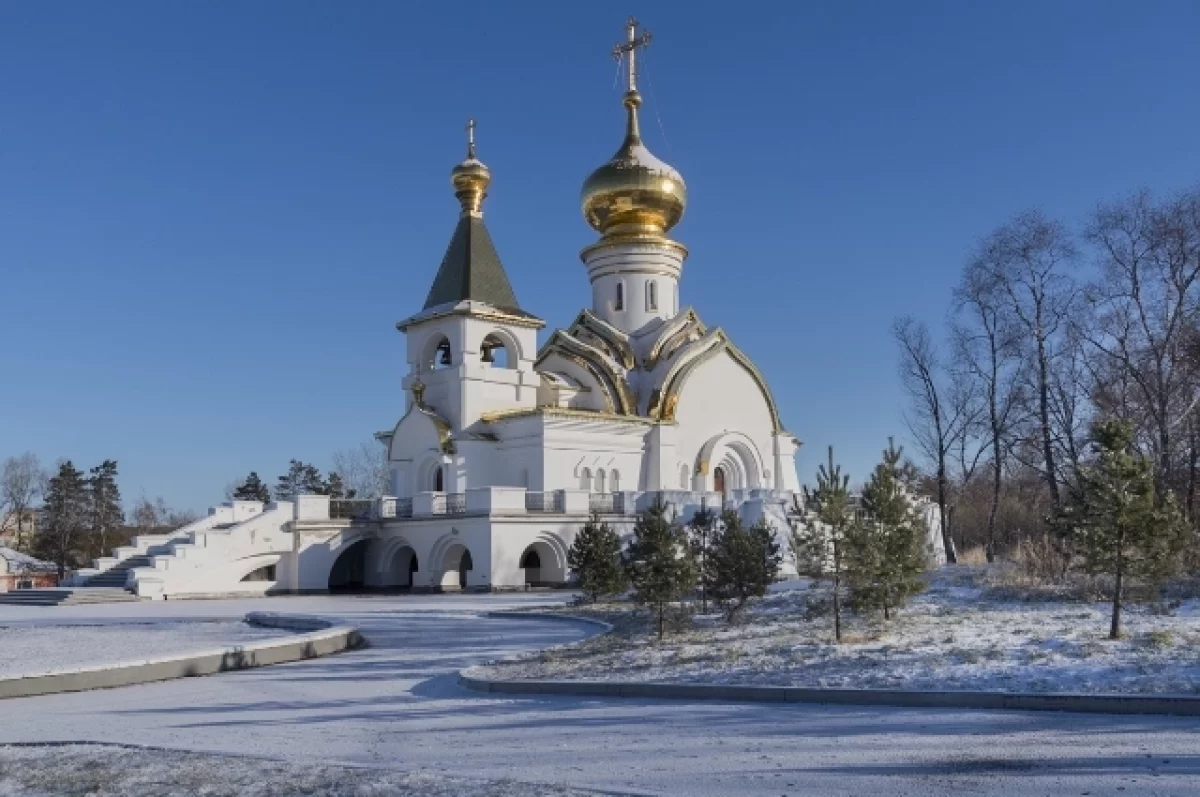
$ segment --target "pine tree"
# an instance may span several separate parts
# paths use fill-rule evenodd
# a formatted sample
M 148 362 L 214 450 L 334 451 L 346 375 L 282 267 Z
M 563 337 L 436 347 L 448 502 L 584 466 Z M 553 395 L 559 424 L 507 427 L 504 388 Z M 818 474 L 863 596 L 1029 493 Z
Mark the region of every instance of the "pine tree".
M 124 524 L 124 516 L 119 488 L 116 482 L 117 472 L 117 462 L 112 460 L 104 460 L 100 465 L 92 468 L 85 484 L 87 547 L 94 556 L 103 556 L 107 554 L 114 535 Z
M 85 475 L 68 460 L 60 463 L 57 474 L 49 479 L 45 495 L 43 522 L 39 528 L 37 542 L 38 555 L 57 564 L 59 579 L 64 578 L 67 569 L 75 567 L 78 539 L 85 527 L 86 517 Z
M 846 533 L 847 579 L 850 590 L 850 601 L 855 610 L 882 610 L 885 619 L 890 619 L 892 610 L 902 606 L 914 595 L 925 589 L 924 525 L 905 486 L 907 467 L 902 461 L 902 451 L 891 440 L 883 453 L 883 459 L 876 467 L 861 496 L 861 516 Z
M 293 501 L 298 495 L 312 494 L 321 495 L 328 494 L 328 485 L 322 477 L 320 471 L 313 465 L 294 459 L 289 462 L 288 472 L 279 477 L 274 493 L 276 501 Z
M 349 499 L 354 497 L 355 491 L 346 489 L 344 482 L 340 474 L 335 471 L 331 471 L 324 483 L 324 492 L 332 498 L 337 499 Z
M 605 522 L 600 521 L 594 513 L 577 535 L 568 553 L 568 564 L 578 577 L 580 588 L 587 600 L 593 603 L 603 596 L 617 595 L 628 588 L 629 580 L 622 563 L 620 536 Z
M 660 500 L 656 500 L 654 504 L 639 514 L 635 523 L 633 536 L 626 551 L 625 559 L 626 569 L 633 588 L 633 599 L 637 604 L 650 607 L 657 617 L 658 637 L 662 639 L 667 608 L 671 603 L 682 599 L 696 585 L 697 573 L 687 543 L 686 534 L 681 526 L 667 516 L 667 506 Z
M 1069 530 L 1072 544 L 1082 557 L 1084 570 L 1092 574 L 1113 576 L 1109 639 L 1118 639 L 1121 634 L 1121 611 L 1128 579 L 1140 580 L 1151 585 L 1160 585 L 1174 570 L 1185 540 L 1186 528 L 1172 494 L 1159 496 L 1155 487 L 1153 462 L 1135 451 L 1133 445 L 1133 429 L 1129 424 L 1114 420 L 1099 420 L 1092 425 L 1091 433 L 1094 462 L 1080 470 L 1078 487 L 1062 510 L 1056 525 Z
M 702 613 L 708 613 L 708 586 L 706 576 L 709 551 L 717 520 L 717 513 L 703 505 L 701 509 L 697 511 L 687 525 L 687 529 L 691 554 L 697 565 L 700 578 Z
M 271 493 L 269 487 L 264 483 L 256 472 L 252 471 L 247 478 L 236 487 L 233 494 L 234 500 L 259 501 L 265 505 L 271 501 Z
M 773 530 L 765 517 L 752 526 L 744 527 L 737 511 L 726 510 L 722 514 L 708 550 L 703 575 L 708 591 L 725 612 L 726 620 L 731 623 L 740 616 L 750 599 L 764 597 L 767 589 L 778 574 L 782 558 Z
M 854 513 L 850 503 L 849 476 L 842 474 L 840 466 L 834 463 L 833 448 L 828 448 L 828 463 L 820 466 L 817 473 L 817 487 L 813 490 L 805 489 L 805 507 L 807 511 L 793 531 L 791 540 L 798 571 L 818 580 L 828 580 L 831 586 L 835 642 L 841 643 L 841 605 L 843 585 L 849 566 L 846 549 L 846 539 L 854 524 Z

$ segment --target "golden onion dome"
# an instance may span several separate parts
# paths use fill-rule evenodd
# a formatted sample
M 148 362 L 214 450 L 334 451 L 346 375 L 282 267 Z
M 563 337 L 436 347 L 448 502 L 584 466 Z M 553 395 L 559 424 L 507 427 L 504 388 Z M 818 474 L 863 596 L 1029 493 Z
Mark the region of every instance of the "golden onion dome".
M 464 215 L 481 215 L 482 204 L 491 181 L 490 169 L 476 157 L 474 134 L 475 122 L 472 118 L 468 123 L 468 150 L 467 157 L 452 169 L 451 180 Z
M 604 235 L 663 235 L 681 220 L 687 204 L 686 185 L 680 173 L 668 164 L 653 155 L 641 140 L 637 112 L 642 100 L 635 88 L 625 93 L 624 104 L 627 110 L 627 128 L 625 140 L 615 155 L 591 174 L 584 183 L 581 195 L 582 212 L 589 225 Z

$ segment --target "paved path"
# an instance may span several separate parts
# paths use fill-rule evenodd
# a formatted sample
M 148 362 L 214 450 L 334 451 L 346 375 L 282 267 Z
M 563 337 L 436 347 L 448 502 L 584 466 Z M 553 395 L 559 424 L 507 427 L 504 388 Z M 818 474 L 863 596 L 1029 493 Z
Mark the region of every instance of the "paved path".
M 294 760 L 344 762 L 402 769 L 425 768 L 452 775 L 566 783 L 619 793 L 701 795 L 1043 795 L 1192 795 L 1200 793 L 1200 720 L 969 711 L 836 708 L 560 698 L 497 698 L 459 690 L 455 670 L 498 655 L 575 640 L 587 633 L 583 628 L 552 622 L 482 619 L 473 612 L 530 603 L 537 596 L 437 597 L 425 598 L 306 598 L 149 604 L 41 610 L 39 616 L 0 611 L 0 623 L 108 617 L 238 616 L 249 608 L 316 613 L 359 622 L 373 647 L 326 659 L 210 677 L 104 691 L 11 700 L 0 703 L 0 742 L 68 739 L 127 742 L 218 752 L 247 753 Z

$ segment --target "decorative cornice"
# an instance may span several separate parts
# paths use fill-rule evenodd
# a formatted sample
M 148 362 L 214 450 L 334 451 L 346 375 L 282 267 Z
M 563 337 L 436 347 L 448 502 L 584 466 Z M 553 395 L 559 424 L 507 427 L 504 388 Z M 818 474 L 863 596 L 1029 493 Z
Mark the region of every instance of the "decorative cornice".
M 404 333 L 411 326 L 438 318 L 450 316 L 465 316 L 495 321 L 502 324 L 535 329 L 540 329 L 546 326 L 545 321 L 531 314 L 521 312 L 517 313 L 478 302 L 471 301 L 450 305 L 446 305 L 416 314 L 397 323 L 396 328 Z
M 497 411 L 482 414 L 479 419 L 485 423 L 497 423 L 529 417 L 552 417 L 605 422 L 613 422 L 635 424 L 648 426 L 658 424 L 657 420 L 637 415 L 622 415 L 609 412 L 556 407 L 538 407 Z

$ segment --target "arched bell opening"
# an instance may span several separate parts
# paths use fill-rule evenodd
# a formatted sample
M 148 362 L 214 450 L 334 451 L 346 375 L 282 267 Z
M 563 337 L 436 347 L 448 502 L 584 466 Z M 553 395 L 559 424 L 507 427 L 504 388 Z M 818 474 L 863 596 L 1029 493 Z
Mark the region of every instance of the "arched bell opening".
M 422 348 L 422 355 L 419 365 L 421 371 L 437 371 L 454 365 L 450 340 L 443 334 L 436 334 L 431 336 Z
M 480 361 L 484 364 L 496 368 L 512 369 L 516 367 L 516 353 L 508 342 L 494 333 L 485 337 L 480 346 Z
M 328 580 L 328 589 L 332 592 L 343 592 L 362 591 L 366 585 L 366 560 L 369 540 L 363 539 L 352 544 L 341 553 L 331 568 Z

